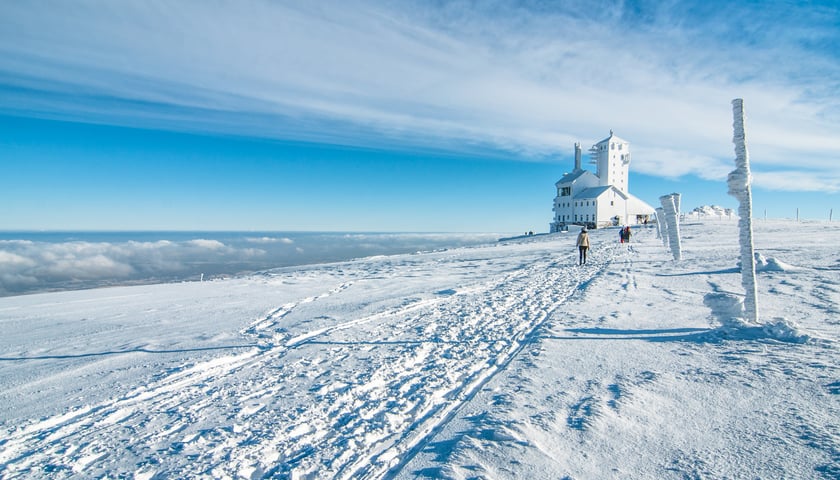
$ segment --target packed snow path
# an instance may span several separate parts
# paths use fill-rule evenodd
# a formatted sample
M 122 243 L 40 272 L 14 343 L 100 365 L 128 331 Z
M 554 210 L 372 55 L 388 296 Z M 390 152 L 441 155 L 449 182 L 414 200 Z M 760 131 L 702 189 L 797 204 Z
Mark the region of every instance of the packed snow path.
M 560 252 L 556 241 L 542 240 L 548 247 L 507 261 L 493 246 L 432 254 L 435 261 L 413 262 L 411 256 L 388 257 L 360 264 L 336 264 L 317 271 L 319 291 L 275 305 L 241 329 L 238 341 L 190 363 L 173 365 L 117 395 L 5 431 L 0 443 L 0 476 L 7 478 L 49 476 L 53 478 L 119 476 L 183 478 L 201 476 L 245 478 L 380 478 L 394 475 L 491 378 L 509 365 L 554 310 L 590 282 L 620 250 L 613 244 L 605 245 L 587 267 L 574 266 L 574 253 L 565 238 Z M 267 282 L 295 282 L 308 270 L 266 274 Z M 127 355 L 143 355 L 144 348 L 127 348 Z M 483 275 L 471 280 L 470 271 L 481 268 Z

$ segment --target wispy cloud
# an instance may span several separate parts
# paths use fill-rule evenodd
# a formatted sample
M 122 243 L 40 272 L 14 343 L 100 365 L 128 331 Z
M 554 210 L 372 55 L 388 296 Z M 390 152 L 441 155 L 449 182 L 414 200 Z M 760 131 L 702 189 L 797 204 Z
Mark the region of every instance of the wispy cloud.
M 762 171 L 753 173 L 753 183 L 769 190 L 785 191 L 834 192 L 840 191 L 840 175 L 836 172 L 827 174 L 818 171 L 798 170 L 787 169 L 776 171 Z
M 209 2 L 183 0 L 171 2 L 2 2 L 0 13 L 0 112 L 15 114 L 180 130 L 217 132 L 389 148 L 484 149 L 531 160 L 570 153 L 572 141 L 596 142 L 611 128 L 635 145 L 634 166 L 640 172 L 669 176 L 691 173 L 723 179 L 724 165 L 732 159 L 730 99 L 744 97 L 748 116 L 748 133 L 755 171 L 793 164 L 825 179 L 822 188 L 839 191 L 840 113 L 840 10 L 831 2 L 800 5 L 796 2 L 473 2 Z M 756 182 L 767 182 L 772 175 L 756 175 Z
M 249 237 L 245 240 L 250 243 L 265 244 L 281 243 L 286 244 L 291 244 L 295 242 L 293 240 L 286 237 L 275 237 L 264 236 L 260 237 Z
M 214 250 L 225 249 L 225 244 L 217 240 L 199 239 L 194 239 L 186 242 L 188 245 L 205 249 Z

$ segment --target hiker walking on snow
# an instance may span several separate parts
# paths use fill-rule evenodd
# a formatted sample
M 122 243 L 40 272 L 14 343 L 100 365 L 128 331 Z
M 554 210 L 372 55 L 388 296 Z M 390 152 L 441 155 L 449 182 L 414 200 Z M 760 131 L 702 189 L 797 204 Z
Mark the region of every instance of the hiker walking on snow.
M 590 242 L 587 230 L 585 226 L 583 226 L 578 236 L 576 244 L 579 249 L 579 265 L 582 265 L 586 263 L 587 250 L 589 250 Z

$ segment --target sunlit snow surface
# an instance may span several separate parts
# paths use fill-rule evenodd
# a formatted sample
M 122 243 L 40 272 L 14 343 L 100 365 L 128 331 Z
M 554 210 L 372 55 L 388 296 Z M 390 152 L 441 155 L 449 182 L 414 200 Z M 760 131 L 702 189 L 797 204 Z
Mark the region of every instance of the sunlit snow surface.
M 651 229 L 635 229 L 632 244 L 619 244 L 614 229 L 593 230 L 590 263 L 578 268 L 573 233 L 536 236 L 491 245 L 288 269 L 228 280 L 110 288 L 0 298 L 0 477 L 5 478 L 502 478 L 840 478 L 840 306 L 840 224 L 755 221 L 755 247 L 769 267 L 758 272 L 761 325 L 749 325 L 737 318 L 743 293 L 738 268 L 737 220 L 689 220 L 682 224 L 682 261 L 676 263 Z

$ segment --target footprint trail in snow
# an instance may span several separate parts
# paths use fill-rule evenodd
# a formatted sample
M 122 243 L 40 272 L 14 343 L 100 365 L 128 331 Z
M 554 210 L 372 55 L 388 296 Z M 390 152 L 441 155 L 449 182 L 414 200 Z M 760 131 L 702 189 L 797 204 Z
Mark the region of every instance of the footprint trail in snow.
M 383 290 L 410 277 L 435 275 L 436 265 L 392 265 L 385 275 L 361 269 L 345 273 L 337 285 L 325 285 L 323 292 L 275 307 L 240 332 L 251 343 L 233 353 L 171 369 L 124 395 L 5 431 L 0 446 L 0 477 L 23 478 L 45 475 L 55 478 L 118 476 L 187 478 L 196 476 L 260 478 L 380 478 L 395 474 L 481 387 L 510 363 L 554 309 L 590 282 L 616 250 L 605 247 L 601 262 L 580 268 L 559 261 L 556 255 L 542 254 L 529 263 L 512 265 L 493 276 L 432 292 L 423 291 L 348 311 L 331 307 L 346 294 L 372 284 Z M 300 320 L 314 311 L 323 314 Z

